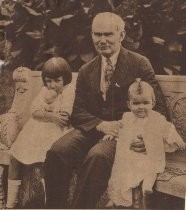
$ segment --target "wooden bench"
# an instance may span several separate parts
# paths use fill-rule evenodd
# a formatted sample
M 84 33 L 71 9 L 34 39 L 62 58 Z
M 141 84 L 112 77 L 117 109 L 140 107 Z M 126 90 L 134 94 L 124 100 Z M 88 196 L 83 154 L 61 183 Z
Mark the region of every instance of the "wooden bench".
M 155 75 L 162 89 L 163 93 L 166 98 L 167 106 L 170 113 L 171 119 L 175 125 L 177 130 L 182 137 L 186 143 L 186 76 L 175 76 Z M 186 190 L 186 151 L 177 151 L 173 153 L 166 153 L 166 168 L 172 169 L 173 177 L 168 181 L 156 181 L 156 190 L 164 193 L 182 198 L 185 198 Z M 178 176 L 173 176 L 175 172 Z
M 0 134 L 1 142 L 8 142 L 8 149 L 11 145 L 15 140 L 17 135 L 23 126 L 30 116 L 29 109 L 33 99 L 39 91 L 41 87 L 42 83 L 41 78 L 41 72 L 37 71 L 30 71 L 25 68 L 20 68 L 14 72 L 13 77 L 15 84 L 15 94 L 13 103 L 11 108 L 7 113 L 0 116 Z M 166 98 L 167 105 L 169 110 L 172 122 L 174 123 L 178 131 L 186 142 L 186 80 L 186 76 L 170 76 L 156 75 L 156 79 L 157 79 L 162 89 L 163 93 Z M 155 188 L 157 191 L 178 197 L 183 198 L 185 197 L 186 187 L 186 175 L 180 175 L 180 170 L 185 171 L 186 173 L 186 153 L 184 150 L 183 152 L 179 151 L 171 154 L 166 154 L 167 166 L 169 170 L 177 171 L 177 175 L 179 174 L 179 176 L 174 176 L 168 181 L 157 181 Z M 5 150 L 0 150 L 0 165 L 9 165 L 9 149 Z M 73 83 L 76 83 L 77 73 L 73 73 Z M 38 207 L 35 206 L 35 208 L 42 208 L 42 204 L 38 204 Z

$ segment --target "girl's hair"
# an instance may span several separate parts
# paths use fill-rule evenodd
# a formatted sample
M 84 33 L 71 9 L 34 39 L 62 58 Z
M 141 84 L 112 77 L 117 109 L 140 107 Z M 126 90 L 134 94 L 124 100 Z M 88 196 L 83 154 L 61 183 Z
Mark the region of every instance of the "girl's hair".
M 45 86 L 46 86 L 46 83 L 45 78 L 48 77 L 54 79 L 58 77 L 62 76 L 63 78 L 64 85 L 66 85 L 70 83 L 72 79 L 72 73 L 71 68 L 67 62 L 66 60 L 61 57 L 53 57 L 46 61 L 42 69 L 42 79 Z
M 146 82 L 141 80 L 141 78 L 137 78 L 135 82 L 130 85 L 128 92 L 128 98 L 130 101 L 130 98 L 136 95 L 140 95 L 144 94 L 148 92 L 150 92 L 152 96 L 152 100 L 155 101 L 155 96 L 154 91 L 152 87 L 149 83 Z

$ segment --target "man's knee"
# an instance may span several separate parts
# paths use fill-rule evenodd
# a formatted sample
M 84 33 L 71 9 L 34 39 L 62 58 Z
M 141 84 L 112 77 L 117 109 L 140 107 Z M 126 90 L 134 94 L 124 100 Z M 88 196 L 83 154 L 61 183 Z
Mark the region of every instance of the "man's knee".
M 54 143 L 51 147 L 48 152 L 48 154 L 57 154 L 55 155 L 62 154 L 66 154 L 67 152 L 67 154 L 71 151 L 74 146 L 73 146 L 77 138 L 79 137 L 80 133 L 78 130 L 74 130 L 69 133 L 68 133 L 60 138 L 55 142 Z
M 64 162 L 65 164 L 74 165 L 75 163 L 79 163 L 85 155 L 86 154 L 86 150 L 84 152 L 84 147 L 86 148 L 86 143 L 85 138 L 79 130 L 73 130 L 73 131 L 69 133 L 62 137 L 54 143 L 48 152 L 47 151 L 46 162 L 49 159 L 61 162 Z
M 115 143 L 113 143 L 107 144 L 109 143 L 103 144 L 99 143 L 91 149 L 88 154 L 86 160 L 97 162 L 101 164 L 108 164 L 110 166 L 113 164 L 115 152 Z
M 67 141 L 68 143 L 68 137 L 69 139 L 68 135 L 66 135 L 62 137 L 56 141 L 48 151 L 47 150 L 46 158 L 45 162 L 49 164 L 53 164 L 58 165 L 58 163 L 64 162 L 65 156 L 65 155 L 69 153 L 68 151 L 70 148 L 68 144 L 64 142 L 66 142 Z
M 92 148 L 89 152 L 87 156 L 88 159 L 102 160 L 104 160 L 102 161 L 107 160 L 107 156 L 100 150 L 97 148 Z
M 72 137 L 73 136 L 69 135 L 70 133 L 66 135 L 61 137 L 62 138 L 60 138 L 55 142 L 54 143 L 51 147 L 49 151 L 52 153 L 56 154 L 65 152 L 69 147 L 70 140 Z

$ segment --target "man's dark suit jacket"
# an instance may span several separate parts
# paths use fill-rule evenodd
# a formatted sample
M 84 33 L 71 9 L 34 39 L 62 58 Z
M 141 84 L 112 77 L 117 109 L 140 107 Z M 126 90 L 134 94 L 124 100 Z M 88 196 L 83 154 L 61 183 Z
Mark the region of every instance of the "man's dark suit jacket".
M 135 79 L 140 77 L 144 81 L 150 83 L 153 87 L 155 91 L 156 99 L 156 103 L 155 110 L 165 115 L 166 115 L 166 108 L 164 98 L 161 90 L 155 78 L 154 72 L 150 63 L 146 57 L 130 51 L 124 48 L 121 48 L 116 65 L 115 71 L 106 97 L 106 101 L 103 100 L 102 95 L 100 90 L 101 68 L 101 57 L 100 55 L 96 57 L 88 63 L 82 66 L 79 72 L 77 80 L 76 90 L 76 94 L 73 109 L 71 120 L 72 120 L 72 125 L 76 128 L 86 132 L 94 130 L 97 125 L 104 120 L 112 121 L 113 120 L 119 120 L 122 116 L 125 111 L 129 111 L 127 105 L 128 89 L 131 83 L 135 82 Z

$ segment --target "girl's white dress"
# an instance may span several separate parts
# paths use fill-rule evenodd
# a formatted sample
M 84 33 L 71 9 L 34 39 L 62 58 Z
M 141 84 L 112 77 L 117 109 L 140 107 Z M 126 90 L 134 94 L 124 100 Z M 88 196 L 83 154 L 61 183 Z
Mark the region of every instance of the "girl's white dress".
M 38 162 L 44 162 L 46 155 L 46 153 L 50 148 L 54 142 L 71 130 L 66 127 L 61 127 L 51 122 L 47 122 L 36 120 L 31 117 L 26 123 L 11 148 L 11 155 L 15 157 L 16 159 L 24 164 L 30 164 Z M 57 96 L 57 99 L 53 103 L 49 105 L 44 102 L 43 94 L 45 86 L 41 90 L 38 96 L 35 98 L 31 107 L 31 114 L 38 110 L 47 110 L 52 108 L 54 112 L 65 111 L 71 115 L 74 98 L 74 88 L 71 84 L 64 87 L 63 92 Z
M 165 152 L 171 152 L 175 151 L 178 147 L 173 143 L 178 142 L 183 142 L 182 138 L 180 137 L 175 128 L 174 125 L 167 121 L 166 121 L 165 117 L 155 111 L 151 111 L 150 115 L 146 118 L 136 118 L 132 112 L 128 112 L 124 114 L 122 119 L 123 127 L 120 132 L 117 142 L 116 152 L 114 164 L 112 170 L 111 177 L 109 181 L 108 192 L 109 198 L 117 205 L 128 206 L 132 206 L 132 188 L 137 187 L 144 178 L 156 173 L 160 173 L 164 171 L 165 167 Z M 135 151 L 130 150 L 130 145 L 134 139 L 136 139 L 137 135 L 142 135 L 145 144 L 146 150 L 146 154 L 134 152 Z

